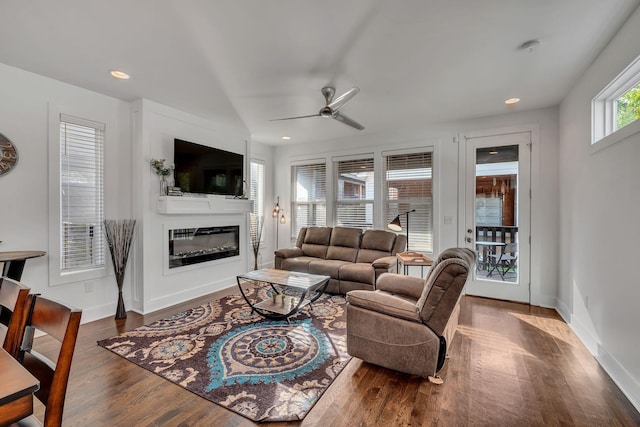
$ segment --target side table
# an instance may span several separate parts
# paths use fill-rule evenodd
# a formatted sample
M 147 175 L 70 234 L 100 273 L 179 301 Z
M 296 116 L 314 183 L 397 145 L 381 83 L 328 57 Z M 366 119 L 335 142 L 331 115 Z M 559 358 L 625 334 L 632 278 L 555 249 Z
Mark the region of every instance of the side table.
M 403 273 L 408 276 L 409 266 L 421 266 L 421 279 L 423 276 L 425 266 L 431 266 L 433 263 L 433 259 L 423 254 L 416 252 L 408 251 L 396 253 L 397 271 L 400 272 L 399 267 L 401 263 L 403 267 Z

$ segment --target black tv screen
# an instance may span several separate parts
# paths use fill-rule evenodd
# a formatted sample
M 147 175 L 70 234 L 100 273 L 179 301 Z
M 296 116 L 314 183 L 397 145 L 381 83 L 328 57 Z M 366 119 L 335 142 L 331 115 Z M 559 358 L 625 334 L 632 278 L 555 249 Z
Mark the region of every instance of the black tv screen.
M 243 176 L 244 162 L 243 155 L 174 138 L 175 185 L 181 188 L 182 192 L 238 196 L 243 195 Z

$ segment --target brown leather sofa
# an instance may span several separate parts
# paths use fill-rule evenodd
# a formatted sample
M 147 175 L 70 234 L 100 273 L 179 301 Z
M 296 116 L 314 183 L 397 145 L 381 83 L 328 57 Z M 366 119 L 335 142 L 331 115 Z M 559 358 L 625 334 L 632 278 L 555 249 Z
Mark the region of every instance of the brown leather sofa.
M 364 289 L 373 290 L 377 279 L 383 273 L 396 271 L 397 266 L 395 254 L 404 251 L 407 237 L 383 230 L 362 230 L 358 228 L 342 227 L 310 227 L 301 229 L 294 248 L 279 249 L 275 251 L 275 268 L 279 269 L 331 276 L 326 292 L 337 294 L 345 294 L 352 290 Z
M 425 279 L 395 274 L 383 274 L 378 278 L 375 291 L 354 290 L 347 294 L 347 350 L 350 355 L 374 364 L 405 373 L 433 378 L 443 366 L 448 346 L 451 342 L 458 324 L 460 296 L 471 270 L 475 265 L 475 253 L 469 249 L 452 248 L 444 251 L 438 256 Z

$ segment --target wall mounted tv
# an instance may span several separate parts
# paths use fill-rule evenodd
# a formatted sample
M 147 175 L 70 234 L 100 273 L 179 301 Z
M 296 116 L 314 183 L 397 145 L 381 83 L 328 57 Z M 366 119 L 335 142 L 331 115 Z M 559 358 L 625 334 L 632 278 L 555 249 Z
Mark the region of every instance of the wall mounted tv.
M 174 138 L 175 185 L 181 188 L 182 192 L 238 196 L 243 196 L 244 159 L 243 155 Z

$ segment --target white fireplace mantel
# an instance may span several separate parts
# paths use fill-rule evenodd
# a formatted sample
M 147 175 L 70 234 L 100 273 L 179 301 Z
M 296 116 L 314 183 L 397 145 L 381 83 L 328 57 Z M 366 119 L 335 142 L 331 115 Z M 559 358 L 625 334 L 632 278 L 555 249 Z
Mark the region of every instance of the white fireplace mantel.
M 242 199 L 226 198 L 225 196 L 209 195 L 201 196 L 159 196 L 157 201 L 156 208 L 157 213 L 166 215 L 181 214 L 218 214 L 241 213 L 247 213 L 251 212 L 252 204 L 252 200 Z

